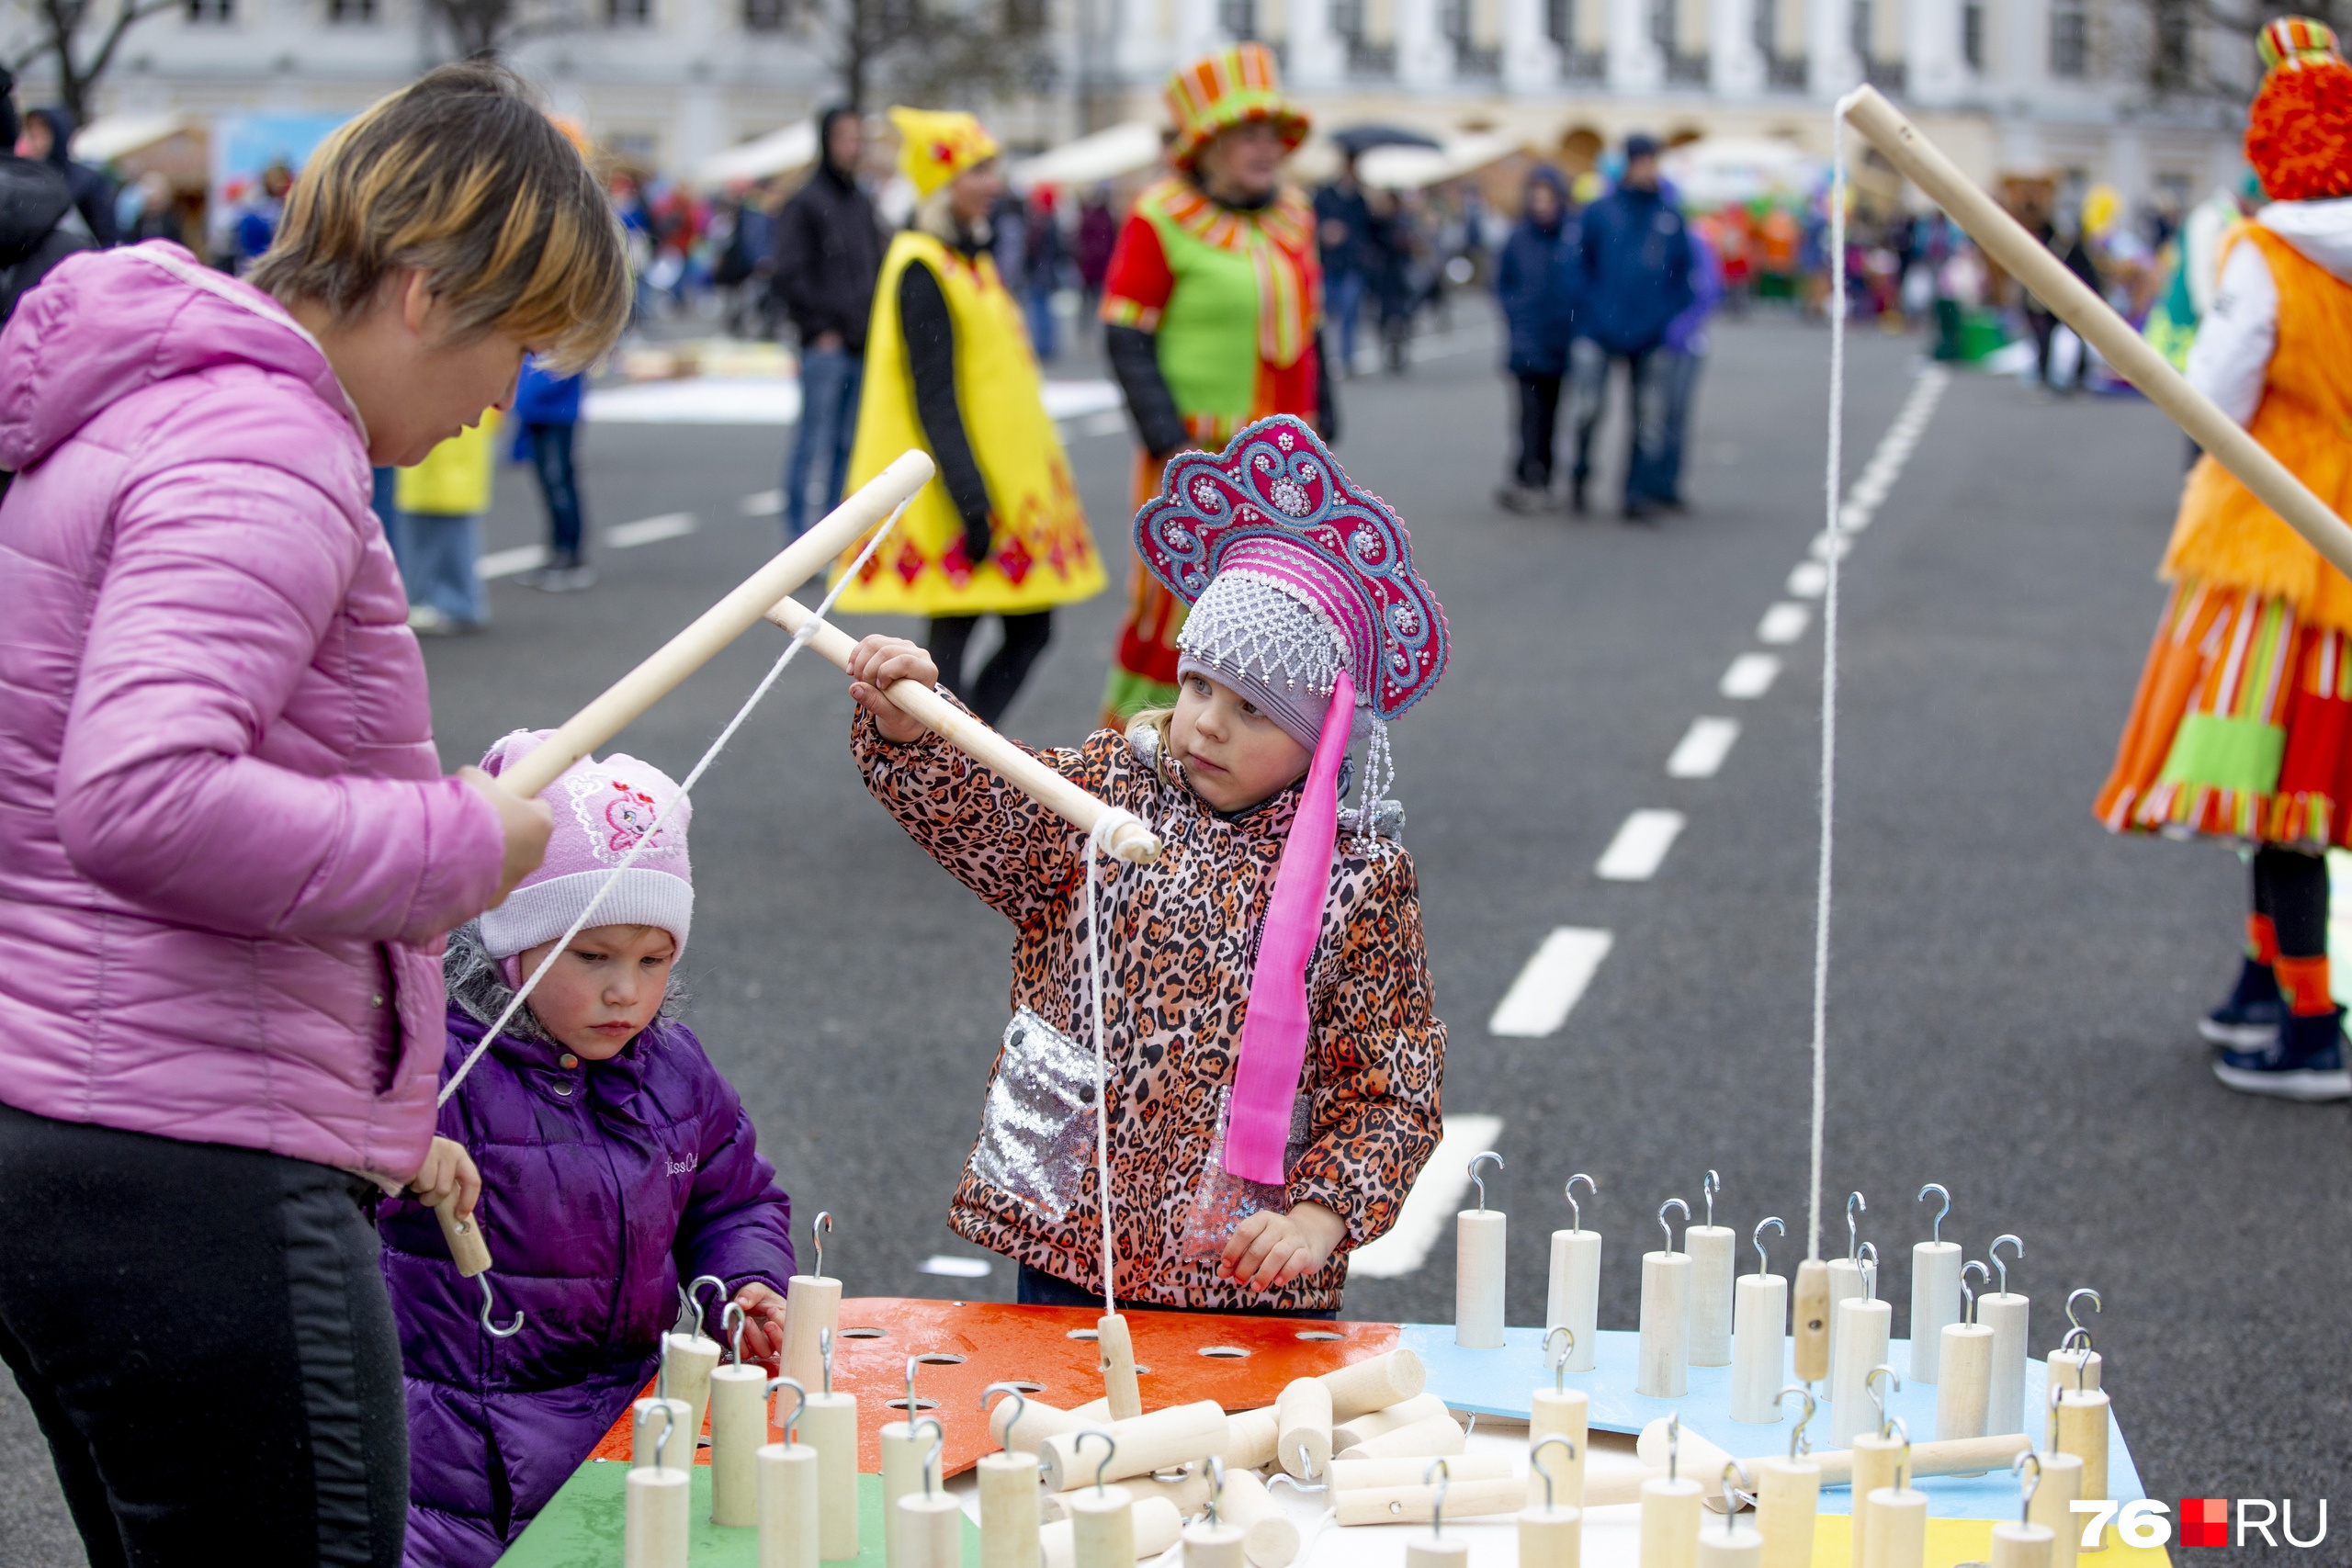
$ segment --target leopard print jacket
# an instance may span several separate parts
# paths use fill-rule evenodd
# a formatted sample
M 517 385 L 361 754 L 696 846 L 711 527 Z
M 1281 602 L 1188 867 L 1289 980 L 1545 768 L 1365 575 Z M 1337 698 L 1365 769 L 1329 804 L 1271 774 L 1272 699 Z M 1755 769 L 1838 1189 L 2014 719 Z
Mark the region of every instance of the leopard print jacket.
M 1182 1256 L 1182 1226 L 1209 1169 L 1220 1094 L 1232 1081 L 1256 945 L 1302 785 L 1230 817 L 1213 810 L 1151 749 L 1105 728 L 1079 748 L 1037 753 L 1061 774 L 1145 819 L 1164 841 L 1163 856 L 1148 866 L 1102 859 L 1113 1213 L 1118 1299 L 1144 1303 L 1235 1310 L 1337 1309 L 1347 1277 L 1347 1252 L 1385 1233 L 1438 1139 L 1445 1027 L 1434 1015 L 1412 862 L 1399 848 L 1365 859 L 1341 832 L 1320 937 L 1307 975 L 1312 1030 L 1300 1094 L 1308 1111 L 1303 1148 L 1295 1129 L 1285 1204 L 1314 1201 L 1342 1217 L 1347 1234 L 1327 1266 L 1268 1294 L 1217 1279 L 1216 1258 Z M 1085 923 L 1085 841 L 1080 831 L 935 736 L 893 745 L 859 709 L 852 744 L 869 789 L 928 853 L 1017 927 L 1011 998 L 1085 1047 L 1091 1097 L 1092 1036 Z M 1091 1112 L 1084 1142 L 1089 1165 L 1061 1217 L 978 1175 L 977 1148 L 951 1203 L 950 1227 L 974 1243 L 1092 1290 L 1102 1287 Z

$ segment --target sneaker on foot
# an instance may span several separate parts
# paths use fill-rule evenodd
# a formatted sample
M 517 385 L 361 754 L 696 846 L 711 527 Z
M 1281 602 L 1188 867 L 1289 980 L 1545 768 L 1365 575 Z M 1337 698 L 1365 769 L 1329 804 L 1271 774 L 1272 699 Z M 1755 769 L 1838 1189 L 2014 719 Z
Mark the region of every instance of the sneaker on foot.
M 2248 958 L 2243 961 L 2241 973 L 2230 997 L 2199 1021 L 2199 1033 L 2212 1044 L 2245 1052 L 2262 1052 L 2276 1041 L 2285 1010 L 2273 968 Z
M 2307 1102 L 2352 1100 L 2352 1074 L 2344 1067 L 2342 1024 L 2345 1010 L 2339 1007 L 2323 1015 L 2286 1018 L 2269 1046 L 2258 1051 L 2224 1050 L 2214 1066 L 2215 1077 L 2225 1086 L 2240 1092 Z
M 453 629 L 452 619 L 432 605 L 416 605 L 410 609 L 407 619 L 410 629 L 418 636 L 449 636 Z
M 1495 502 L 1501 510 L 1519 514 L 1531 514 L 1543 510 L 1546 498 L 1544 492 L 1524 485 L 1511 484 L 1499 487 L 1495 493 Z

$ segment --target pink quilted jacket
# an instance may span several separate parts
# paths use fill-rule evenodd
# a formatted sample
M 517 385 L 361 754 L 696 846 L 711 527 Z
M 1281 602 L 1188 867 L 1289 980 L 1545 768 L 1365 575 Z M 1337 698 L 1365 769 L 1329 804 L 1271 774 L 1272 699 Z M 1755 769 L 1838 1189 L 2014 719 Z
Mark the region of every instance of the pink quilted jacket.
M 413 1175 L 429 1143 L 445 1032 L 440 939 L 494 897 L 503 850 L 494 810 L 438 766 L 424 675 L 391 554 L 369 507 L 370 477 L 359 423 L 316 343 L 269 297 L 203 267 L 176 245 L 156 243 L 70 258 L 23 300 L 0 336 L 0 466 L 20 472 L 0 508 L 0 1102 L 51 1118 L 266 1150 L 399 1182 Z

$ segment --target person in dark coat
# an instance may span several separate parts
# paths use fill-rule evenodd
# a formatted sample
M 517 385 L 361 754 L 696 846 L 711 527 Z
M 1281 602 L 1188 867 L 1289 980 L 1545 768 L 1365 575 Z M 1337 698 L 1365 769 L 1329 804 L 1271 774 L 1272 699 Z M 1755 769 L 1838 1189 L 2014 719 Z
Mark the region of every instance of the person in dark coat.
M 1683 219 L 1661 192 L 1657 144 L 1648 136 L 1634 135 L 1625 143 L 1625 170 L 1616 188 L 1589 207 L 1581 217 L 1579 241 L 1584 282 L 1571 352 L 1577 400 L 1577 452 L 1571 480 L 1571 505 L 1583 512 L 1593 436 L 1605 409 L 1611 363 L 1623 363 L 1627 370 L 1629 443 L 1623 493 L 1623 516 L 1628 523 L 1646 520 L 1671 493 L 1661 474 L 1666 446 L 1667 406 L 1666 364 L 1659 355 L 1668 326 L 1691 303 L 1690 246 Z
M 14 310 L 17 301 L 68 255 L 95 246 L 95 238 L 77 210 L 69 181 L 46 162 L 0 152 L 0 322 Z M 13 76 L 0 67 L 0 148 L 14 149 L 22 130 L 13 101 Z M 5 477 L 0 477 L 0 494 L 5 492 Z
M 794 1269 L 789 1207 L 738 1097 L 673 1009 L 672 964 L 688 940 L 693 904 L 685 831 L 691 807 L 660 771 L 622 754 L 579 762 L 539 797 L 559 811 L 547 861 L 501 906 L 453 933 L 445 964 L 450 997 L 443 1080 L 446 1084 L 605 881 L 608 869 L 648 832 L 653 837 L 604 906 L 621 923 L 588 926 L 555 953 L 555 964 L 439 1112 L 438 1131 L 473 1154 L 482 1179 L 476 1215 L 497 1267 L 476 1279 L 458 1275 L 433 1211 L 411 1198 L 388 1201 L 379 1212 L 382 1270 L 400 1333 L 410 1435 L 408 1562 L 442 1568 L 488 1568 L 544 1507 L 658 1371 L 661 1337 L 681 1316 L 681 1290 L 705 1275 L 722 1281 L 718 1294 L 696 1296 L 704 1333 L 721 1337 L 727 1303 L 745 1308 L 744 1359 L 772 1361 L 781 1353 L 784 1294 Z M 495 774 L 551 733 L 518 730 L 501 740 L 483 762 Z
M 532 464 L 543 494 L 549 523 L 548 554 L 544 564 L 518 579 L 523 585 L 551 592 L 572 592 L 594 586 L 594 572 L 584 558 L 584 513 L 577 477 L 574 446 L 584 399 L 585 374 L 558 375 L 535 356 L 526 361 L 519 377 L 510 416 L 515 427 L 512 456 Z
M 786 205 L 777 220 L 775 287 L 798 333 L 802 413 L 785 478 L 784 525 L 787 538 L 797 537 L 808 526 L 808 491 L 812 471 L 821 466 L 826 482 L 823 507 L 830 508 L 842 493 L 854 433 L 867 324 L 883 252 L 883 236 L 876 209 L 856 178 L 863 148 L 863 124 L 854 109 L 841 105 L 826 110 L 819 122 L 820 166 Z
M 1353 374 L 1358 325 L 1374 258 L 1371 255 L 1373 219 L 1364 191 L 1357 179 L 1355 155 L 1343 150 L 1340 172 L 1333 182 L 1317 190 L 1313 197 L 1326 297 L 1327 321 L 1338 329 L 1338 364 L 1343 374 Z
M 34 108 L 26 114 L 17 142 L 19 155 L 46 164 L 65 178 L 72 191 L 74 202 L 96 243 L 103 248 L 118 243 L 114 184 L 97 169 L 70 160 L 69 150 L 74 126 L 72 117 L 62 107 Z
M 1581 281 L 1577 223 L 1568 211 L 1568 189 L 1560 171 L 1547 164 L 1537 164 L 1526 182 L 1521 218 L 1504 244 L 1496 273 L 1496 292 L 1509 329 L 1508 368 L 1518 383 L 1519 451 L 1512 483 L 1498 490 L 1496 502 L 1506 510 L 1525 513 L 1540 510 L 1549 500 L 1560 392 L 1566 367 L 1574 309 Z

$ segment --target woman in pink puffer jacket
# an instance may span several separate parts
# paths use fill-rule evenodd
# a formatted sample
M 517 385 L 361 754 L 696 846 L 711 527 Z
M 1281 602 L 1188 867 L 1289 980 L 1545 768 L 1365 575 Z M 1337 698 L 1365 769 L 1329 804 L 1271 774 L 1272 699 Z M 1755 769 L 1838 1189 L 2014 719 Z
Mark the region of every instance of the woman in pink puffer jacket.
M 375 1198 L 408 1187 L 470 1207 L 476 1179 L 462 1149 L 434 1139 L 435 1077 L 445 1051 L 442 935 L 496 902 L 540 858 L 548 819 L 477 774 L 440 776 L 421 660 L 390 553 L 369 505 L 371 463 L 411 464 L 510 392 L 526 350 L 577 366 L 604 353 L 627 319 L 627 262 L 602 192 L 577 153 L 500 67 L 472 63 L 438 70 L 361 116 L 319 150 L 293 194 L 278 242 L 245 283 L 223 277 L 166 242 L 74 257 L 23 299 L 0 338 L 0 465 L 18 474 L 0 507 L 0 1350 L 42 1424 L 91 1562 L 398 1563 L 409 1473 L 399 1348 L 376 1257 Z

